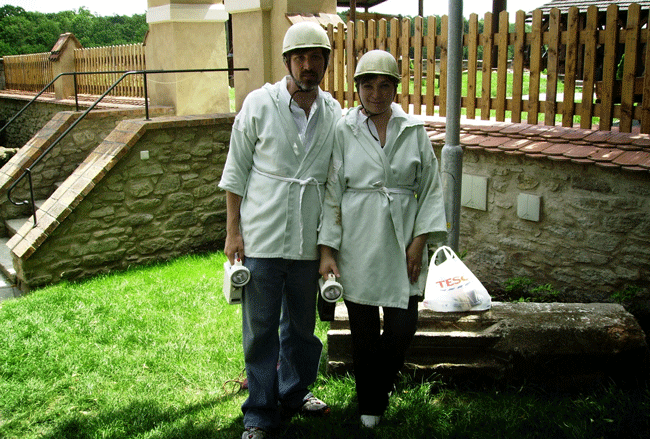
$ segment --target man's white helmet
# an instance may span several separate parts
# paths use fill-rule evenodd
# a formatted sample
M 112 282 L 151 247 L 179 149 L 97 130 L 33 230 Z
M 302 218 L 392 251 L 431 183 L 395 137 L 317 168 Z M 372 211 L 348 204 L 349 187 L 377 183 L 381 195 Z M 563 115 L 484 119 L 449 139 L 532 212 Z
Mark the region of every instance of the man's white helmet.
M 291 51 L 299 49 L 322 48 L 331 51 L 331 45 L 326 32 L 319 24 L 309 21 L 295 23 L 288 29 L 284 37 L 282 53 L 284 55 Z

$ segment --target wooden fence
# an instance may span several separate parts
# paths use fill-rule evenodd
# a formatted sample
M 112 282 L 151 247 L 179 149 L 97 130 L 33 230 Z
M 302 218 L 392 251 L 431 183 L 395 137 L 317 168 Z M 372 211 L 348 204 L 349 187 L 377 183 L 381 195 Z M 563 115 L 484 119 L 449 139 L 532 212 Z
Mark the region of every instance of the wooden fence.
M 618 122 L 620 131 L 629 132 L 634 124 L 640 125 L 641 132 L 650 134 L 650 76 L 644 75 L 650 63 L 648 20 L 648 10 L 642 10 L 638 4 L 632 4 L 625 11 L 612 4 L 604 11 L 591 6 L 585 14 L 572 7 L 566 15 L 554 8 L 546 16 L 538 9 L 529 17 L 522 11 L 517 12 L 514 23 L 510 23 L 507 11 L 499 15 L 498 26 L 493 28 L 493 14 L 488 12 L 484 16 L 482 30 L 476 13 L 470 16 L 468 28 L 463 36 L 465 62 L 461 104 L 467 117 L 489 119 L 591 128 L 595 124 L 607 131 Z M 333 45 L 332 58 L 324 86 L 345 107 L 353 105 L 358 100 L 354 90 L 353 75 L 357 60 L 366 51 L 377 48 L 390 51 L 400 62 L 402 78 L 398 100 L 406 110 L 418 114 L 446 116 L 448 18 L 431 16 L 425 19 L 421 17 L 340 24 L 335 28 L 330 24 L 327 29 Z M 139 70 L 145 68 L 144 47 L 140 44 L 75 50 L 76 70 L 80 72 Z M 6 87 L 21 90 L 38 91 L 52 79 L 51 66 L 46 54 L 5 57 Z M 81 75 L 78 81 L 80 93 L 102 94 L 120 75 Z M 135 74 L 114 90 L 114 94 L 126 96 L 143 96 L 143 78 Z
M 646 55 L 650 34 L 647 29 L 648 11 L 642 11 L 638 4 L 631 4 L 628 11 L 620 11 L 616 5 L 610 5 L 605 12 L 592 5 L 585 14 L 573 8 L 565 15 L 555 8 L 545 17 L 540 9 L 533 12 L 531 25 L 523 11 L 517 12 L 514 24 L 510 25 L 508 12 L 500 13 L 498 28 L 492 29 L 492 13 L 485 13 L 483 32 L 479 31 L 478 15 L 472 14 L 469 19 L 469 30 L 463 35 L 463 46 L 466 56 L 461 102 L 467 117 L 534 123 L 591 128 L 595 122 L 602 130 L 609 130 L 617 121 L 621 131 L 630 132 L 634 121 L 641 124 L 641 132 L 650 133 L 650 79 L 645 73 L 650 57 Z M 358 98 L 354 91 L 353 75 L 357 60 L 367 50 L 382 49 L 390 51 L 401 64 L 402 80 L 398 100 L 405 110 L 420 114 L 446 116 L 448 19 L 444 17 L 427 17 L 427 31 L 425 35 L 422 17 L 350 23 L 327 27 L 333 46 L 333 52 L 325 87 L 344 106 L 352 105 Z
M 39 92 L 53 79 L 52 68 L 52 64 L 49 60 L 50 52 L 36 54 L 5 56 L 3 58 L 5 73 L 5 88 L 33 92 Z M 50 86 L 47 92 L 54 92 L 54 87 Z
M 145 69 L 145 61 L 144 46 L 140 44 L 130 45 L 74 49 L 75 72 L 125 71 Z M 38 92 L 54 79 L 50 52 L 36 54 L 8 56 L 3 57 L 5 68 L 5 81 L 7 89 Z M 77 92 L 81 94 L 101 95 L 120 78 L 121 74 L 99 74 L 95 75 L 77 75 Z M 142 75 L 129 75 L 110 93 L 113 95 L 131 97 L 144 97 L 144 84 Z M 54 92 L 54 86 L 50 86 L 47 91 Z
M 82 72 L 122 71 L 145 70 L 145 53 L 143 44 L 128 45 L 103 47 L 83 49 L 75 49 L 74 53 L 75 61 L 75 71 Z M 99 74 L 95 75 L 78 75 L 78 92 L 84 94 L 101 95 L 120 78 L 121 74 Z M 144 83 L 142 75 L 129 75 L 122 80 L 111 93 L 118 96 L 133 97 L 144 97 Z

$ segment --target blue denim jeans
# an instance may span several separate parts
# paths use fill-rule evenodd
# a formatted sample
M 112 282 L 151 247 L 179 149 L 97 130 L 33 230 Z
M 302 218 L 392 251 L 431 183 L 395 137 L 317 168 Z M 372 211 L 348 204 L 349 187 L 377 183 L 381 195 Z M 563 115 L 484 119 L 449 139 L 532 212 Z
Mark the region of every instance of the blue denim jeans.
M 280 422 L 279 403 L 290 409 L 298 409 L 308 392 L 308 387 L 316 381 L 322 348 L 322 343 L 314 334 L 318 285 L 318 261 L 303 261 L 246 257 L 244 265 L 251 271 L 251 281 L 244 287 L 242 301 L 243 335 L 243 347 L 249 390 L 249 396 L 242 406 L 244 417 L 244 427 L 257 427 L 268 430 L 278 427 Z

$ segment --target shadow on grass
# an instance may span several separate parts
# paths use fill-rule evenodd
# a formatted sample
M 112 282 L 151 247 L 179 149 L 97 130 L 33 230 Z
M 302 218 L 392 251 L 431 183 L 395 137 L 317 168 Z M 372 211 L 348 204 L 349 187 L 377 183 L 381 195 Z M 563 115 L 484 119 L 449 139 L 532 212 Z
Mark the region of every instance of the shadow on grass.
M 49 433 L 40 437 L 46 439 L 81 439 L 101 437 L 111 439 L 117 439 L 154 436 L 161 439 L 224 438 L 232 438 L 241 436 L 242 416 L 235 418 L 226 426 L 219 420 L 201 413 L 233 398 L 235 394 L 228 394 L 220 397 L 210 399 L 176 409 L 172 407 L 161 407 L 157 401 L 145 399 L 139 401 L 135 401 L 124 407 L 116 410 L 101 412 L 97 415 L 85 415 L 78 413 L 58 420 Z

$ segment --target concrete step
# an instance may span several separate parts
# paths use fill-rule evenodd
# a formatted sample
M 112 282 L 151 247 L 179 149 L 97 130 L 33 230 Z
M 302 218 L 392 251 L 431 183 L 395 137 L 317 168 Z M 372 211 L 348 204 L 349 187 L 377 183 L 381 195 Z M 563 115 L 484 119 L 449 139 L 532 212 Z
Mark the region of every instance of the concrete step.
M 33 221 L 33 216 L 31 215 L 28 217 L 5 220 L 5 224 L 7 228 L 7 232 L 9 236 L 13 236 L 27 221 Z M 45 200 L 37 200 L 35 202 L 37 210 L 44 204 Z
M 21 294 L 20 290 L 16 287 L 15 282 L 16 275 L 11 258 L 9 250 L 6 244 L 9 238 L 0 238 L 0 302 L 20 296 Z
M 461 313 L 437 313 L 420 306 L 418 329 L 406 357 L 405 372 L 411 372 L 420 378 L 429 378 L 435 373 L 441 376 L 481 378 L 496 380 L 520 379 L 544 383 L 581 382 L 585 380 L 616 378 L 626 379 L 648 373 L 648 347 L 643 330 L 633 316 L 620 305 L 608 303 L 508 303 L 494 302 L 490 311 Z M 333 373 L 352 372 L 352 352 L 347 311 L 343 303 L 339 303 L 328 334 L 328 370 Z

